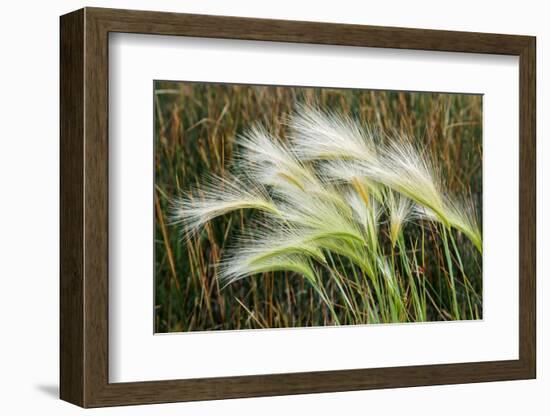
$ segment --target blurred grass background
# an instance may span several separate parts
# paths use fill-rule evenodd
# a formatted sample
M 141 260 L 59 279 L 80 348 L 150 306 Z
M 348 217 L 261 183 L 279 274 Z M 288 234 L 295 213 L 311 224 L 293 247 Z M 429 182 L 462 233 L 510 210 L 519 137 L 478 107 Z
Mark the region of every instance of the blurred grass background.
M 235 147 L 234 138 L 257 122 L 263 123 L 277 136 L 284 137 L 286 133 L 283 121 L 290 115 L 296 103 L 314 103 L 323 108 L 344 113 L 383 131 L 397 131 L 419 140 L 436 159 L 451 194 L 467 193 L 472 195 L 480 219 L 482 206 L 482 96 L 476 95 L 404 92 L 340 89 L 283 87 L 156 81 L 154 86 L 155 120 L 155 332 L 169 332 L 315 326 L 332 324 L 330 316 L 305 281 L 286 273 L 267 273 L 262 276 L 243 279 L 221 290 L 215 277 L 216 267 L 228 240 L 245 224 L 249 213 L 242 212 L 216 219 L 208 225 L 198 238 L 186 243 L 182 241 L 179 228 L 168 224 L 168 202 L 199 183 L 202 174 L 207 171 L 223 175 L 228 166 Z M 437 237 L 426 227 L 426 254 L 422 268 L 433 289 L 433 305 L 428 312 L 428 320 L 452 319 L 447 298 L 442 254 L 433 240 Z M 481 295 L 482 291 L 481 262 L 472 247 L 458 233 L 456 242 L 461 246 L 464 269 L 468 271 L 470 282 L 478 296 L 474 318 L 480 318 L 482 313 Z M 408 227 L 407 233 L 419 233 L 420 227 Z M 465 297 L 459 293 L 459 302 L 466 303 Z

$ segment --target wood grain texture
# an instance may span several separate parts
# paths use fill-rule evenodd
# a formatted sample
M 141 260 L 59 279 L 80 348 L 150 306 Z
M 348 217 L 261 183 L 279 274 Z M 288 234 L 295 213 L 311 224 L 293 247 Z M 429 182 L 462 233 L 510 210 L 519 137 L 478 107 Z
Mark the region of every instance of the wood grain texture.
M 97 401 L 108 379 L 108 203 L 108 32 L 102 28 L 101 22 L 85 9 L 85 49 L 84 54 L 86 65 L 84 69 L 85 89 L 85 103 L 84 156 L 85 163 L 84 182 L 85 189 L 84 202 L 84 226 L 85 234 L 84 281 L 85 297 L 84 311 L 85 315 L 84 330 L 86 337 L 84 348 L 84 357 L 86 365 L 85 382 L 85 407 Z
M 534 37 L 334 24 L 90 8 L 86 8 L 61 17 L 61 354 L 61 397 L 69 402 L 88 407 L 312 393 L 533 378 L 536 374 L 535 295 L 536 196 L 535 183 L 535 41 Z M 119 32 L 354 46 L 515 55 L 520 57 L 520 265 L 519 273 L 520 295 L 520 356 L 518 360 L 301 373 L 128 383 L 108 383 L 108 70 L 108 32 Z
M 61 19 L 60 28 L 60 150 L 60 304 L 60 398 L 79 405 L 84 405 L 83 379 L 85 372 L 82 350 L 84 345 L 84 323 L 83 306 L 84 302 L 83 273 L 84 238 L 83 219 L 83 200 L 84 192 L 83 183 L 84 161 L 83 155 L 84 121 L 84 12 L 80 10 Z
M 520 315 L 519 319 L 520 359 L 528 370 L 532 378 L 536 378 L 536 41 L 533 37 L 530 42 L 525 46 L 520 55 L 520 103 L 519 107 L 520 121 L 519 141 L 520 171 L 519 191 L 520 199 L 519 214 L 520 246 L 519 271 L 520 282 L 519 293 Z

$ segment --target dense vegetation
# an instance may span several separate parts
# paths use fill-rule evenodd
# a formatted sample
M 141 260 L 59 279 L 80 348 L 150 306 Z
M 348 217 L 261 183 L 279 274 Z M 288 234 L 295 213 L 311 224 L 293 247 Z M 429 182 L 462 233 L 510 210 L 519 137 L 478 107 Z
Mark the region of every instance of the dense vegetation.
M 155 242 L 156 332 L 308 326 L 366 323 L 474 319 L 482 317 L 482 295 L 481 230 L 474 218 L 481 218 L 481 96 L 469 95 L 296 88 L 157 82 L 155 86 L 155 184 L 156 238 Z M 310 235 L 321 230 L 308 221 L 285 229 L 275 217 L 267 218 L 259 207 L 220 211 L 210 222 L 189 214 L 203 213 L 209 196 L 219 198 L 237 182 L 236 191 L 258 192 L 276 205 L 287 199 L 285 221 L 312 201 L 313 184 L 299 185 L 300 173 L 293 178 L 284 172 L 272 172 L 282 165 L 275 160 L 289 150 L 289 164 L 296 163 L 318 178 L 324 197 L 321 204 L 329 224 L 331 204 L 345 201 L 351 212 L 338 211 L 352 226 L 350 234 Z M 329 161 L 314 152 L 324 143 L 304 140 L 301 147 L 292 146 L 299 132 L 296 115 L 297 104 L 319 109 L 342 115 L 349 123 L 330 123 L 308 139 L 317 139 L 332 128 L 331 134 L 353 130 L 357 119 L 363 138 L 375 137 L 374 151 L 384 162 L 378 172 L 350 163 L 347 157 Z M 313 111 L 302 126 L 311 133 L 313 122 L 323 123 L 323 113 Z M 410 163 L 394 164 L 387 170 L 389 159 L 407 156 Z M 176 200 L 180 200 L 180 222 L 172 222 Z M 365 209 L 366 227 L 356 220 L 360 209 Z M 286 185 L 273 180 L 274 175 L 287 181 Z M 409 176 L 416 162 L 417 176 Z M 289 183 L 297 186 L 289 195 Z M 260 123 L 265 129 L 251 130 Z M 275 237 L 272 231 L 284 230 Z M 361 175 L 360 183 L 352 179 Z

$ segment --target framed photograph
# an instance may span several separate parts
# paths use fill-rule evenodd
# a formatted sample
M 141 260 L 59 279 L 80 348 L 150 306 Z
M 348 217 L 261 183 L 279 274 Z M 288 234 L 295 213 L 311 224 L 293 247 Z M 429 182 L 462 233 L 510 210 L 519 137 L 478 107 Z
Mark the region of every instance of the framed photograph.
M 91 8 L 61 16 L 61 216 L 60 398 L 83 407 L 92 407 L 526 379 L 536 377 L 535 288 L 535 159 L 535 37 Z

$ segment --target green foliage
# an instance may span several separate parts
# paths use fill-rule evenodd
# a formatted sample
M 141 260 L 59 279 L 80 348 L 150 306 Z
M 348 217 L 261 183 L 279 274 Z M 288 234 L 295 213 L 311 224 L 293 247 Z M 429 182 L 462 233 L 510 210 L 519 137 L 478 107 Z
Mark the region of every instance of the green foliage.
M 157 332 L 306 326 L 390 322 L 413 322 L 454 319 L 477 319 L 481 317 L 481 231 L 474 219 L 481 214 L 481 97 L 469 95 L 385 92 L 156 82 L 156 115 L 155 155 L 156 191 L 155 292 Z M 326 143 L 306 142 L 295 154 L 289 151 L 291 138 L 285 124 L 298 103 L 311 104 L 350 116 L 335 128 L 347 131 L 351 136 L 393 132 L 371 148 L 359 140 L 344 149 L 363 154 L 357 165 L 350 164 L 349 157 L 337 161 L 331 146 L 335 141 L 326 128 L 307 133 L 317 141 L 325 134 Z M 396 137 L 415 137 L 416 143 L 401 140 L 398 148 L 411 158 L 420 155 L 416 177 L 410 175 L 410 164 L 401 167 L 387 155 L 395 156 Z M 199 230 L 182 238 L 181 226 L 173 222 L 171 201 L 184 195 L 184 203 L 177 206 L 187 229 Z M 363 166 L 374 157 L 393 162 L 391 174 Z M 373 130 L 354 131 L 353 118 L 368 124 Z M 475 202 L 467 205 L 451 196 L 470 195 Z M 258 121 L 271 130 L 250 130 Z M 216 276 L 226 276 L 226 287 Z M 331 174 L 338 183 L 330 185 Z M 203 178 L 208 176 L 210 183 L 205 186 Z M 238 166 L 230 162 L 238 156 Z

